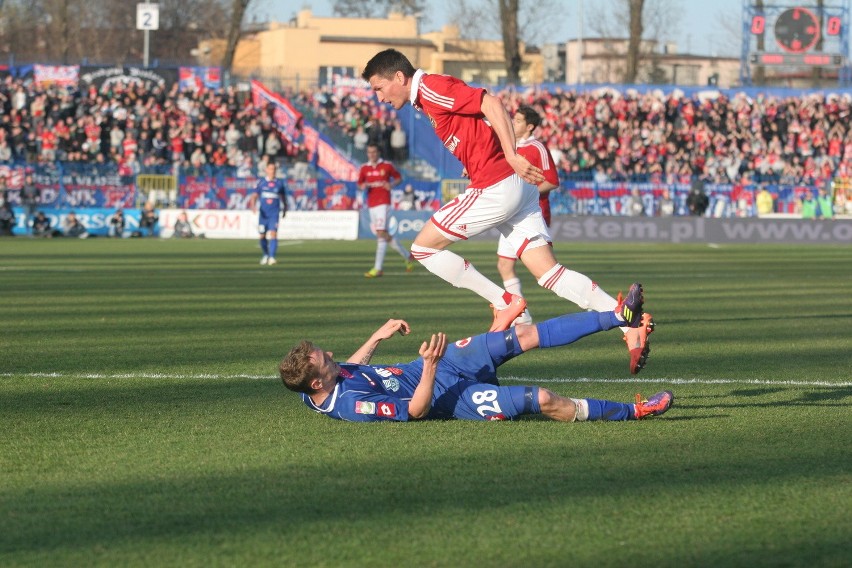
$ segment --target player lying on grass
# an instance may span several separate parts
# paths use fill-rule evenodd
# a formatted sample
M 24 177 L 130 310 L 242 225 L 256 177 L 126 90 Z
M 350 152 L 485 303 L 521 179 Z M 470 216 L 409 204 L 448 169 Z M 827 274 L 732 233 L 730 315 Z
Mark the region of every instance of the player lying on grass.
M 391 319 L 376 331 L 365 344 L 343 364 L 335 362 L 331 352 L 325 352 L 309 341 L 303 341 L 289 352 L 279 365 L 280 376 L 286 387 L 302 394 L 303 401 L 315 411 L 336 419 L 356 421 L 439 419 L 510 420 L 525 414 L 542 414 L 552 419 L 566 422 L 592 420 L 628 420 L 663 414 L 673 403 L 673 394 L 668 391 L 657 393 L 647 401 L 628 404 L 603 400 L 566 398 L 537 386 L 499 386 L 496 369 L 507 361 L 536 347 L 545 348 L 567 345 L 587 335 L 626 325 L 632 327 L 642 324 L 643 289 L 635 282 L 626 297 L 619 300 L 615 311 L 573 313 L 534 324 L 519 324 L 505 331 L 489 332 L 448 344 L 444 333 L 436 333 L 420 347 L 419 358 L 409 363 L 390 365 L 368 365 L 379 343 L 397 333 L 408 335 L 411 327 L 404 320 Z

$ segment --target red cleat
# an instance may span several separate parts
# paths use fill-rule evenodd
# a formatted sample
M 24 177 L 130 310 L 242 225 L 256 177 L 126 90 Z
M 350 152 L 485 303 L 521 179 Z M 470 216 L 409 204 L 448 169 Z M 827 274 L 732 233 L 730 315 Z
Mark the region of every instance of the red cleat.
M 526 308 L 527 304 L 525 299 L 519 295 L 512 294 L 508 307 L 504 309 L 497 309 L 492 305 L 494 316 L 493 322 L 489 331 L 503 331 L 509 328 L 516 318 L 522 314 Z
M 647 400 L 643 400 L 640 394 L 636 394 L 636 404 L 634 404 L 634 415 L 637 420 L 641 419 L 647 416 L 658 416 L 663 414 L 669 410 L 675 400 L 672 391 L 663 391 L 653 395 Z
M 645 365 L 650 352 L 650 344 L 647 336 L 654 331 L 655 324 L 650 313 L 644 313 L 638 327 L 632 327 L 623 335 L 630 355 L 630 364 L 629 368 L 631 374 L 637 374 Z

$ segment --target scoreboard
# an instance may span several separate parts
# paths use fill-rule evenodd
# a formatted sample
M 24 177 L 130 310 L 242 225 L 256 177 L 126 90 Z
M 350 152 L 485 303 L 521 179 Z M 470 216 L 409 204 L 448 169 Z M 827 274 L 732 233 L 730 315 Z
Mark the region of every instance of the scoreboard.
M 743 38 L 742 61 L 745 79 L 750 79 L 750 66 L 765 66 L 774 67 L 843 69 L 849 64 L 850 0 L 814 2 L 787 2 L 777 0 L 761 3 L 743 0 Z

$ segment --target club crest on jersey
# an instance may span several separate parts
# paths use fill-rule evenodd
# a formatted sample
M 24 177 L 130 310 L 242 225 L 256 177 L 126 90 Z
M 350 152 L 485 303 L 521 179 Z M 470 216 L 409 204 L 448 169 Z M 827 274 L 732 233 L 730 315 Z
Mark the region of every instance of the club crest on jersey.
M 444 142 L 445 147 L 452 153 L 454 154 L 457 147 L 461 140 L 455 135 L 450 135 Z
M 400 382 L 394 377 L 383 380 L 383 384 L 386 390 L 393 392 L 397 392 L 400 387 Z
M 470 344 L 472 340 L 472 338 L 468 337 L 469 338 L 462 339 L 455 342 L 456 347 L 461 348 L 463 348 Z
M 372 415 L 376 414 L 376 404 L 373 402 L 359 401 L 355 401 L 355 413 L 357 414 Z

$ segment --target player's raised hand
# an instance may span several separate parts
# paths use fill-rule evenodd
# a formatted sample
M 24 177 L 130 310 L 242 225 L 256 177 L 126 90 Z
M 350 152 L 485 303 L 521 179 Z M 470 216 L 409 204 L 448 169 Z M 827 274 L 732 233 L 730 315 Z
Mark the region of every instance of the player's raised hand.
M 516 153 L 514 156 L 510 157 L 507 156 L 507 160 L 519 176 L 525 181 L 534 185 L 538 186 L 541 182 L 546 181 L 542 170 L 534 166 L 524 157 Z
M 385 324 L 374 333 L 374 337 L 381 339 L 388 339 L 394 335 L 394 332 L 404 336 L 410 334 L 410 327 L 408 323 L 401 319 L 389 319 Z
M 446 352 L 447 344 L 446 334 L 442 332 L 433 334 L 428 342 L 424 341 L 419 351 L 420 356 L 427 362 L 436 362 L 440 360 Z

